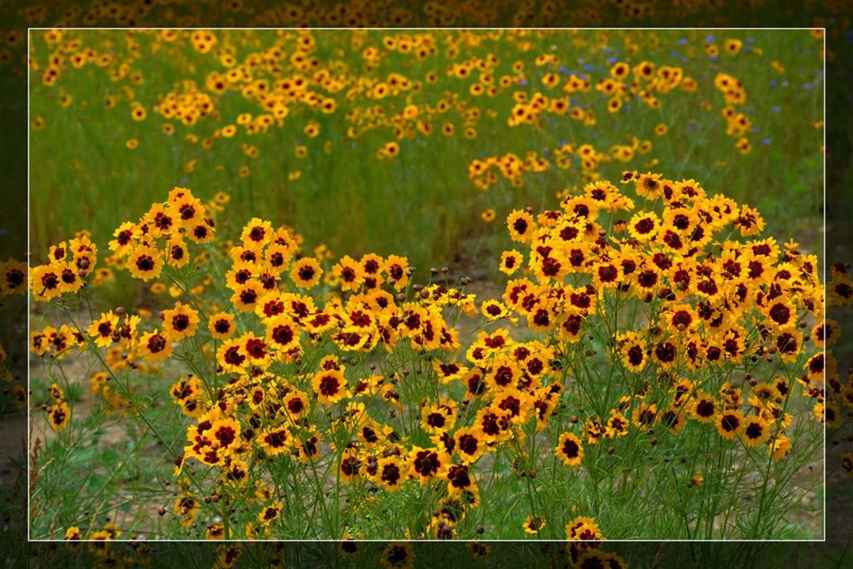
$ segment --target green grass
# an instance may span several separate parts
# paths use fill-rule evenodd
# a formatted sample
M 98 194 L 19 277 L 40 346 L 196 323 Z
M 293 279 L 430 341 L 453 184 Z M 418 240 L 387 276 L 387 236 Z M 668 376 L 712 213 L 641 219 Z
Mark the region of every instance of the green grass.
M 578 57 L 591 66 L 594 81 L 606 76 L 609 57 L 682 66 L 700 85 L 696 93 L 674 92 L 664 96 L 659 111 L 630 102 L 615 116 L 605 112 L 606 99 L 594 91 L 572 97 L 572 103 L 593 109 L 598 123 L 590 128 L 565 117 L 546 116 L 541 127 L 508 127 L 504 121 L 513 104 L 509 91 L 492 98 L 467 95 L 468 80 L 446 78 L 448 32 L 435 32 L 439 53 L 422 61 L 396 55 L 384 58 L 378 69 L 365 72 L 355 49 L 345 54 L 351 32 L 316 32 L 319 59 L 330 58 L 356 76 L 383 77 L 392 70 L 421 81 L 429 70 L 437 73 L 440 80 L 417 93 L 383 100 L 380 104 L 387 114 L 401 111 L 406 102 L 433 105 L 447 93 L 483 111 L 474 140 L 464 139 L 459 114 L 452 112 L 432 122 L 433 134 L 402 141 L 400 157 L 380 162 L 374 152 L 395 137 L 388 126 L 353 139 L 346 139 L 344 113 L 366 104 L 342 101 L 332 116 L 295 106 L 281 128 L 274 127 L 264 134 L 217 140 L 210 151 L 184 140 L 190 132 L 202 139 L 243 112 L 258 113 L 259 107 L 233 91 L 214 97 L 219 118 L 201 119 L 193 128 L 178 124 L 175 135 L 163 136 L 153 104 L 182 80 L 193 80 L 202 87 L 208 72 L 224 70 L 213 54 L 197 55 L 187 43 L 161 45 L 153 55 L 154 35 L 136 34 L 142 57 L 130 60 L 130 71 L 140 73 L 145 82 L 111 81 L 106 70 L 91 66 L 64 72 L 58 86 L 44 87 L 35 72 L 31 93 L 31 117 L 43 117 L 47 128 L 32 133 L 32 237 L 35 253 L 81 229 L 90 229 L 102 244 L 122 220 L 135 218 L 174 185 L 185 185 L 204 198 L 225 190 L 233 199 L 226 213 L 237 225 L 257 214 L 296 227 L 310 244 L 327 243 L 335 253 L 403 252 L 420 268 L 448 263 L 464 244 L 463 236 L 487 231 L 477 217 L 480 209 L 495 207 L 499 221 L 512 207 L 555 205 L 554 193 L 564 187 L 582 184 L 577 167 L 529 176 L 520 192 L 503 183 L 482 194 L 467 180 L 467 165 L 472 159 L 513 152 L 521 156 L 532 150 L 543 155 L 563 142 L 594 145 L 600 152 L 633 136 L 653 141 L 653 151 L 625 165 L 612 162 L 602 166 L 599 173 L 612 180 L 626 167 L 645 170 L 653 159 L 673 177 L 694 177 L 709 189 L 762 208 L 770 228 L 795 239 L 787 214 L 792 210 L 813 225 L 821 214 L 821 131 L 811 125 L 821 118 L 822 82 L 806 89 L 820 69 L 819 44 L 806 32 L 752 31 L 743 33 L 716 32 L 718 44 L 724 37 L 739 37 L 747 43 L 740 55 L 708 59 L 702 48 L 707 32 L 608 33 L 607 53 L 593 44 L 594 33 L 531 35 L 534 53 L 547 52 L 553 43 L 565 69 L 582 72 Z M 741 79 L 749 95 L 744 109 L 759 132 L 748 135 L 754 150 L 741 157 L 724 131 L 721 96 L 712 85 L 718 70 Z M 511 72 L 511 63 L 523 55 L 507 42 L 485 40 L 481 46 L 464 50 L 459 59 L 494 53 L 500 60 L 494 76 Z M 233 45 L 238 57 L 274 42 L 274 32 L 221 32 L 218 46 Z M 101 51 L 108 41 L 120 62 L 129 56 L 120 32 L 72 32 L 86 46 Z M 142 123 L 131 122 L 126 87 L 146 108 L 149 116 Z M 49 52 L 40 32 L 33 32 L 34 57 L 43 65 Z M 528 65 L 528 85 L 517 89 L 535 92 L 544 69 Z M 641 47 L 637 55 L 624 56 L 623 36 L 633 37 Z M 302 131 L 309 119 L 320 123 L 320 136 L 310 140 Z M 456 135 L 448 138 L 437 132 L 445 118 L 456 124 Z M 364 45 L 380 46 L 381 33 L 369 31 Z M 72 97 L 72 106 L 63 109 L 57 102 L 62 89 Z M 669 135 L 657 138 L 652 131 L 658 122 L 669 125 Z M 246 143 L 259 149 L 258 158 L 247 158 L 240 149 Z M 115 109 L 107 110 L 102 101 L 109 95 L 119 98 Z M 786 73 L 780 76 L 769 65 L 774 59 L 783 63 Z M 307 157 L 297 159 L 294 148 L 303 143 L 308 149 Z M 129 138 L 138 138 L 140 146 L 131 152 L 124 145 Z M 247 178 L 237 173 L 245 164 L 252 170 Z M 300 180 L 288 180 L 288 172 L 301 171 Z M 188 161 L 196 161 L 192 173 L 183 170 Z M 751 45 L 764 51 L 761 56 L 749 51 Z M 582 47 L 570 49 L 570 41 L 582 42 Z

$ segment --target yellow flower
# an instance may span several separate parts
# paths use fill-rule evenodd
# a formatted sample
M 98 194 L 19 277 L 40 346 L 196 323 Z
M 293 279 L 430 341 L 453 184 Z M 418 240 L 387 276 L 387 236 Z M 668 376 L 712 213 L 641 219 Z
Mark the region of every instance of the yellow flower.
M 579 438 L 572 433 L 566 432 L 560 436 L 557 447 L 555 449 L 555 454 L 566 466 L 573 467 L 579 466 L 583 460 L 584 452 L 583 446 Z
M 159 251 L 149 246 L 142 245 L 136 248 L 132 251 L 128 259 L 127 264 L 128 269 L 133 276 L 146 282 L 152 279 L 159 277 L 163 266 L 163 261 L 162 256 Z
M 764 443 L 769 439 L 771 427 L 767 420 L 759 416 L 751 416 L 744 419 L 744 423 L 740 432 L 740 436 L 745 445 L 749 447 L 757 446 Z
M 177 302 L 174 308 L 162 311 L 161 315 L 164 328 L 164 333 L 173 341 L 178 341 L 195 335 L 199 321 L 198 313 L 191 307 L 180 302 Z
M 527 535 L 535 535 L 539 533 L 546 525 L 546 520 L 539 516 L 529 515 L 523 523 L 522 527 Z
M 509 251 L 504 251 L 501 256 L 499 266 L 501 272 L 507 275 L 512 275 L 520 268 L 524 261 L 522 254 L 515 250 L 511 250 Z
M 214 338 L 221 340 L 229 337 L 235 332 L 235 319 L 233 315 L 225 312 L 220 312 L 210 316 L 208 320 L 208 330 Z
M 405 289 L 409 282 L 410 270 L 408 258 L 396 255 L 389 255 L 385 260 L 384 268 L 385 272 L 397 291 Z
M 81 539 L 82 535 L 81 531 L 80 531 L 79 527 L 75 526 L 70 526 L 66 531 L 64 537 L 65 541 L 76 541 Z
M 531 214 L 522 210 L 514 210 L 507 216 L 507 226 L 509 230 L 510 236 L 512 240 L 524 243 L 529 241 L 535 230 L 535 222 Z
M 267 526 L 273 523 L 279 516 L 285 505 L 281 501 L 277 501 L 263 508 L 258 515 L 258 520 L 262 525 Z
M 168 336 L 155 330 L 142 335 L 139 342 L 140 355 L 145 359 L 153 361 L 161 361 L 166 359 L 171 355 L 172 347 L 172 343 Z
M 337 370 L 322 370 L 314 375 L 312 381 L 312 387 L 319 400 L 325 404 L 333 404 L 349 396 L 346 385 L 346 379 L 341 371 Z
M 481 304 L 481 312 L 483 316 L 493 321 L 505 318 L 509 313 L 506 306 L 502 303 L 496 300 L 487 300 Z
M 48 408 L 48 416 L 50 428 L 54 431 L 57 432 L 63 431 L 68 425 L 71 419 L 71 409 L 69 405 L 66 401 L 62 400 L 55 403 Z
M 102 347 L 107 347 L 111 345 L 113 341 L 113 337 L 117 334 L 118 316 L 111 311 L 101 315 L 97 320 L 93 321 L 87 329 L 87 333 L 94 339 L 97 346 Z
M 566 526 L 566 539 L 573 541 L 600 541 L 604 539 L 604 536 L 593 518 L 581 516 L 569 522 Z
M 319 263 L 315 258 L 309 257 L 304 257 L 293 263 L 290 272 L 290 276 L 292 280 L 299 288 L 308 289 L 312 288 L 318 284 L 321 278 L 323 271 Z
M 47 302 L 61 295 L 62 294 L 61 281 L 61 270 L 57 265 L 50 264 L 35 267 L 30 272 L 30 289 L 35 299 L 41 301 Z

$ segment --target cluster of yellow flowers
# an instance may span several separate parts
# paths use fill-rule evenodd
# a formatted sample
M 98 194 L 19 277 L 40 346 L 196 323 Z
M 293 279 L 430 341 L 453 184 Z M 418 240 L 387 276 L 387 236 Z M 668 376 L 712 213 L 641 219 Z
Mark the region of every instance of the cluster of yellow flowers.
M 85 279 L 93 272 L 97 259 L 97 246 L 91 241 L 90 234 L 86 232 L 80 232 L 71 240 L 51 246 L 48 256 L 48 263 L 33 267 L 29 273 L 29 289 L 34 298 L 39 301 L 49 301 L 65 294 L 74 294 L 83 287 Z M 18 274 L 13 271 L 12 275 Z
M 743 155 L 750 152 L 751 146 L 746 134 L 750 132 L 752 124 L 746 114 L 737 112 L 736 107 L 746 104 L 747 98 L 746 91 L 741 81 L 726 73 L 720 73 L 715 77 L 714 84 L 723 96 L 726 104 L 721 113 L 726 122 L 726 135 L 737 138 L 736 147 Z
M 249 495 L 259 511 L 255 522 L 227 530 L 221 522 L 207 526 L 208 537 L 268 535 L 288 502 L 281 488 L 271 487 L 255 470 L 283 460 L 307 472 L 323 464 L 341 484 L 357 488 L 372 486 L 394 494 L 412 480 L 423 486 L 444 486 L 424 534 L 446 538 L 481 500 L 476 472 L 487 455 L 519 446 L 536 433 L 551 433 L 554 454 L 568 468 L 582 468 L 589 447 L 660 426 L 677 438 L 691 421 L 712 426 L 723 440 L 764 447 L 774 460 L 784 460 L 796 442 L 786 434 L 795 421 L 789 400 L 795 390 L 812 402 L 814 419 L 835 421 L 838 403 L 827 401 L 821 379 L 831 364 L 822 349 L 837 337 L 837 324 L 824 320 L 818 258 L 801 252 L 794 241 L 780 247 L 773 238 L 759 238 L 764 222 L 757 211 L 721 195 L 710 195 L 694 180 L 669 180 L 658 174 L 627 171 L 622 178 L 647 205 L 638 211 L 635 200 L 611 182 L 600 180 L 564 194 L 559 210 L 511 212 L 506 221 L 510 238 L 525 249 L 504 251 L 498 268 L 511 277 L 501 298 L 477 302 L 476 296 L 438 284 L 413 288 L 407 259 L 399 256 L 304 256 L 300 234 L 255 217 L 243 227 L 239 239 L 219 253 L 205 205 L 186 188 L 173 188 L 166 202 L 156 204 L 136 223 L 122 223 L 110 245 L 114 259 L 143 282 L 159 277 L 165 265 L 180 268 L 190 260 L 184 238 L 209 246 L 194 257 L 225 282 L 209 282 L 160 312 L 160 326 L 143 332 L 141 316 L 105 312 L 84 330 L 42 331 L 32 338 L 37 355 L 91 344 L 108 352 L 109 373 L 128 367 L 157 366 L 189 349 L 209 360 L 173 383 L 170 393 L 182 412 L 193 420 L 176 471 L 183 489 L 174 506 L 185 527 L 193 524 L 202 505 L 191 485 L 196 462 L 218 470 L 217 493 Z M 612 407 L 577 390 L 594 376 L 583 362 L 586 334 L 603 335 L 614 389 L 628 389 Z M 464 346 L 450 314 L 478 315 L 487 323 L 523 319 L 535 338 L 519 342 L 510 328 L 482 329 Z M 365 375 L 350 354 L 374 354 L 381 347 L 389 361 L 412 354 L 430 364 L 411 377 L 404 366 Z M 94 246 L 82 236 L 64 250 L 51 248 L 51 258 L 67 264 L 86 257 L 94 264 Z M 587 410 L 575 429 L 551 420 L 557 405 L 568 397 Z M 764 382 L 733 383 L 733 370 L 753 368 L 763 362 L 778 362 L 777 371 Z M 567 524 L 567 539 L 600 539 L 602 535 L 592 519 Z M 52 425 L 61 430 L 71 417 L 61 393 L 49 411 Z M 523 528 L 534 535 L 547 521 L 533 512 Z M 849 278 L 842 274 L 834 291 L 850 300 Z M 853 384 L 836 387 L 850 406 Z M 747 240 L 717 239 L 724 230 L 732 230 Z M 214 259 L 229 258 L 230 268 L 217 272 Z M 93 391 L 106 382 L 105 374 L 92 379 Z M 232 294 L 212 293 L 224 284 Z

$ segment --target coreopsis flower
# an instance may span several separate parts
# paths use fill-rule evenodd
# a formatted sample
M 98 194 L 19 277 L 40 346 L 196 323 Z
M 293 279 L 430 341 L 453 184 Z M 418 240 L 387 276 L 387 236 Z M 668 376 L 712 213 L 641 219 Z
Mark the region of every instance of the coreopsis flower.
M 555 453 L 557 456 L 566 466 L 573 467 L 580 465 L 583 459 L 584 453 L 583 445 L 578 437 L 572 433 L 566 433 L 562 434 L 559 438 Z

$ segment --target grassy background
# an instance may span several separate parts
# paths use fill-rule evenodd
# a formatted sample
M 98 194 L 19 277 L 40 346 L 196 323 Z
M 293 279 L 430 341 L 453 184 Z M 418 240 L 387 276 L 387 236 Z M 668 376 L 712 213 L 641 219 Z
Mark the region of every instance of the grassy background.
M 340 66 L 353 80 L 383 78 L 395 71 L 417 81 L 434 71 L 439 81 L 419 91 L 373 102 L 336 95 L 338 110 L 329 115 L 295 105 L 281 127 L 259 134 L 217 140 L 209 150 L 187 140 L 188 133 L 202 140 L 246 111 L 257 116 L 260 107 L 235 90 L 213 95 L 218 116 L 202 119 L 190 128 L 172 120 L 177 132 L 169 137 L 160 132 L 163 120 L 152 107 L 181 81 L 192 80 L 203 90 L 209 72 L 227 70 L 217 59 L 222 47 L 232 49 L 238 60 L 275 43 L 273 31 L 217 31 L 218 43 L 209 54 L 196 53 L 184 31 L 175 42 L 164 44 L 155 32 L 67 31 L 65 38 L 129 64 L 128 78 L 113 82 L 106 67 L 67 68 L 56 85 L 46 86 L 39 80 L 50 51 L 41 32 L 32 32 L 32 55 L 41 69 L 32 73 L 30 117 L 45 121 L 31 136 L 31 238 L 35 255 L 43 254 L 49 244 L 87 228 L 103 244 L 122 220 L 135 219 L 174 185 L 186 185 L 205 199 L 222 190 L 233 197 L 227 215 L 237 228 L 254 214 L 296 227 L 311 245 L 326 243 L 335 253 L 406 253 L 420 269 L 447 263 L 465 249 L 468 237 L 501 234 L 502 217 L 513 207 L 554 205 L 556 190 L 583 183 L 579 167 L 528 175 L 521 190 L 502 182 L 485 193 L 471 186 L 466 171 L 470 160 L 512 152 L 522 157 L 530 150 L 550 159 L 550 151 L 564 143 L 591 144 L 600 152 L 635 137 L 653 142 L 652 151 L 627 163 L 602 163 L 598 173 L 613 180 L 625 167 L 659 170 L 671 178 L 694 177 L 711 193 L 721 192 L 760 208 L 778 239 L 801 238 L 814 250 L 820 247 L 816 231 L 822 211 L 822 129 L 813 127 L 822 117 L 821 45 L 806 31 L 570 32 L 535 33 L 510 41 L 478 32 L 479 45 L 463 47 L 452 60 L 447 48 L 460 32 L 433 32 L 437 53 L 423 60 L 386 51 L 381 44 L 386 32 L 366 32 L 362 47 L 352 50 L 353 31 L 315 31 L 316 56 L 323 64 Z M 560 74 L 587 74 L 595 84 L 615 60 L 680 66 L 699 83 L 696 93 L 676 91 L 663 96 L 660 110 L 630 100 L 618 114 L 606 113 L 606 97 L 594 90 L 572 96 L 572 104 L 591 110 L 598 121 L 593 127 L 556 115 L 545 115 L 540 127 L 506 125 L 514 90 L 560 95 L 540 87 L 545 68 L 532 65 L 533 54 L 554 53 L 561 59 Z M 354 139 L 346 138 L 346 114 L 376 103 L 387 116 L 401 112 L 405 105 L 435 106 L 440 99 L 461 101 L 467 109 L 480 108 L 476 139 L 463 137 L 463 118 L 454 109 L 432 122 L 433 134 L 400 141 L 401 154 L 393 160 L 377 160 L 376 149 L 395 138 L 391 127 L 377 128 Z M 468 86 L 477 80 L 446 77 L 451 63 L 490 54 L 499 58 L 494 77 L 510 72 L 514 61 L 525 59 L 528 84 L 503 91 L 493 98 L 468 94 Z M 739 155 L 724 128 L 722 95 L 712 86 L 716 73 L 727 72 L 743 82 L 749 97 L 742 109 L 752 120 L 751 154 Z M 710 41 L 719 46 L 730 36 L 745 42 L 737 56 L 708 57 L 703 46 Z M 376 69 L 366 69 L 358 51 L 375 45 L 384 56 Z M 130 119 L 131 101 L 143 104 L 149 116 L 140 123 Z M 488 227 L 478 217 L 485 207 L 497 210 L 497 222 Z M 448 138 L 437 132 L 444 121 L 454 122 L 457 134 Z M 309 120 L 320 124 L 320 135 L 310 139 L 303 131 Z M 258 147 L 257 158 L 244 156 L 244 143 Z M 665 137 L 652 132 L 659 122 L 670 127 Z M 139 45 L 137 57 L 127 48 L 128 36 Z M 298 144 L 308 148 L 305 158 L 295 156 Z M 626 54 L 628 40 L 639 47 L 634 55 Z M 118 101 L 111 110 L 103 103 L 110 95 Z M 129 151 L 126 140 L 137 138 L 139 147 Z M 69 107 L 59 104 L 64 93 L 72 98 Z M 782 62 L 784 75 L 773 69 L 772 61 Z M 531 44 L 530 52 L 520 51 L 522 41 Z M 238 174 L 242 166 L 249 166 L 249 176 Z M 129 80 L 138 73 L 142 83 Z

